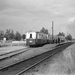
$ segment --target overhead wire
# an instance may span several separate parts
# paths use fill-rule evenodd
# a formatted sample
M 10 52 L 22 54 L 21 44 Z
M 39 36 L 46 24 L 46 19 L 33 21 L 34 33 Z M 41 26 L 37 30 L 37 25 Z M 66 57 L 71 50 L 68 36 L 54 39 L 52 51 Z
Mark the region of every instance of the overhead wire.
M 28 10 L 27 11 L 27 7 L 23 6 L 25 5 L 22 6 L 22 4 L 15 0 L 16 1 L 12 1 L 12 0 L 10 1 L 16 4 L 16 5 L 30 13 L 31 14 L 35 15 L 36 14 L 32 14 L 34 13 L 32 12 Z M 36 16 L 37 16 L 38 15 L 36 15 Z M 26 8 L 26 9 L 25 9 L 25 8 Z
M 27 9 L 27 7 L 26 7 L 19 2 L 15 0 L 16 1 L 12 1 L 12 0 L 11 1 L 21 8 L 25 10 L 28 12 L 33 15 L 37 16 L 39 15 L 35 14 L 32 12 L 28 10 Z M 41 18 L 45 20 L 49 20 L 50 22 L 49 18 L 43 17 L 45 16 L 38 16 Z M 26 9 L 25 9 L 25 8 L 26 8 Z
M 11 0 L 11 2 L 15 3 L 16 5 L 25 10 L 31 14 L 36 16 L 39 16 L 40 18 L 43 18 L 47 20 L 47 18 L 45 18 L 44 16 L 40 16 L 34 13 L 33 13 L 33 11 L 29 11 L 29 10 L 27 10 L 27 7 L 26 7 L 23 5 L 21 3 L 15 0 L 15 1 Z M 23 3 L 25 3 L 23 2 Z M 26 9 L 25 9 L 26 8 Z

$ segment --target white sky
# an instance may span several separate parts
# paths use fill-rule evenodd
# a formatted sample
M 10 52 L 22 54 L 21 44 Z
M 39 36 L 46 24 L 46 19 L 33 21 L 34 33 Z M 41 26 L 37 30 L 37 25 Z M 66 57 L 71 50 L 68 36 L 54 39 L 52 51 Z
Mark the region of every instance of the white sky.
M 54 27 L 54 32 L 56 35 L 59 31 L 67 33 L 67 32 L 72 34 L 73 37 L 75 37 L 75 24 L 74 26 L 75 22 L 75 0 L 0 0 L 0 29 L 2 30 L 11 29 L 21 31 L 19 32 L 23 33 L 29 30 L 34 30 L 38 31 L 43 27 L 47 28 L 51 34 L 51 21 L 53 20 L 55 24 Z

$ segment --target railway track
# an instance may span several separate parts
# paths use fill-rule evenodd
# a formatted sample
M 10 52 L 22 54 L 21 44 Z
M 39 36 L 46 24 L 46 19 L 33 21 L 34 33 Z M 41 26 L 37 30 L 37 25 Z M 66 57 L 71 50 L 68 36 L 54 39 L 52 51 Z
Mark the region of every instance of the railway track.
M 29 50 L 31 48 L 24 48 L 22 49 L 21 49 L 13 51 L 6 53 L 0 55 L 0 61 L 4 60 L 11 57 L 18 55 Z
M 1 70 L 0 69 L 0 74 L 3 75 L 21 75 L 28 70 L 40 63 L 52 56 L 58 52 L 63 50 L 72 44 L 72 43 L 69 42 L 69 43 L 64 44 L 60 46 L 59 46 L 52 50 L 47 52 L 34 57 L 21 62 L 11 66 L 5 68 Z
M 0 55 L 1 56 L 5 55 L 16 52 L 21 50 L 26 48 L 22 48 L 22 49 L 20 49 L 13 51 L 8 52 L 1 54 Z
M 21 55 L 26 52 L 32 49 L 30 48 L 25 48 L 21 49 L 18 49 L 20 50 L 10 52 L 2 55 L 1 57 L 0 55 L 0 70 L 10 66 L 20 62 L 23 60 L 19 61 L 17 61 L 13 58 L 20 56 L 18 55 Z M 14 59 L 14 63 L 13 61 Z M 12 61 L 12 59 L 13 59 L 13 60 Z M 16 62 L 15 63 L 15 61 L 16 61 Z M 4 65 L 4 63 L 5 63 L 5 64 Z M 7 64 L 7 65 L 6 66 L 6 64 Z M 2 67 L 2 65 L 3 65 L 3 66 Z

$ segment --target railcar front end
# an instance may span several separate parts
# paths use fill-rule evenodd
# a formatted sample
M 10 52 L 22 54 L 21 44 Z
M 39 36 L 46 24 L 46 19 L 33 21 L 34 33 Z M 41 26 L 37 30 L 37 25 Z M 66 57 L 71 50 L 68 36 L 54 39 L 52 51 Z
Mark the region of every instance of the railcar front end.
M 35 46 L 36 44 L 36 32 L 27 32 L 26 35 L 26 45 L 29 46 Z

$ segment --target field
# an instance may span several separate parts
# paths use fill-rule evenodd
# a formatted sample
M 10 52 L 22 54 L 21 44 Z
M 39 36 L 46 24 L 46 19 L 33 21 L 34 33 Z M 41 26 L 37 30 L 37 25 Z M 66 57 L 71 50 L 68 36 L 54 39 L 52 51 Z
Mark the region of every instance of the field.
M 13 46 L 25 46 L 26 42 L 24 41 L 7 41 L 5 42 L 0 42 L 0 47 Z

